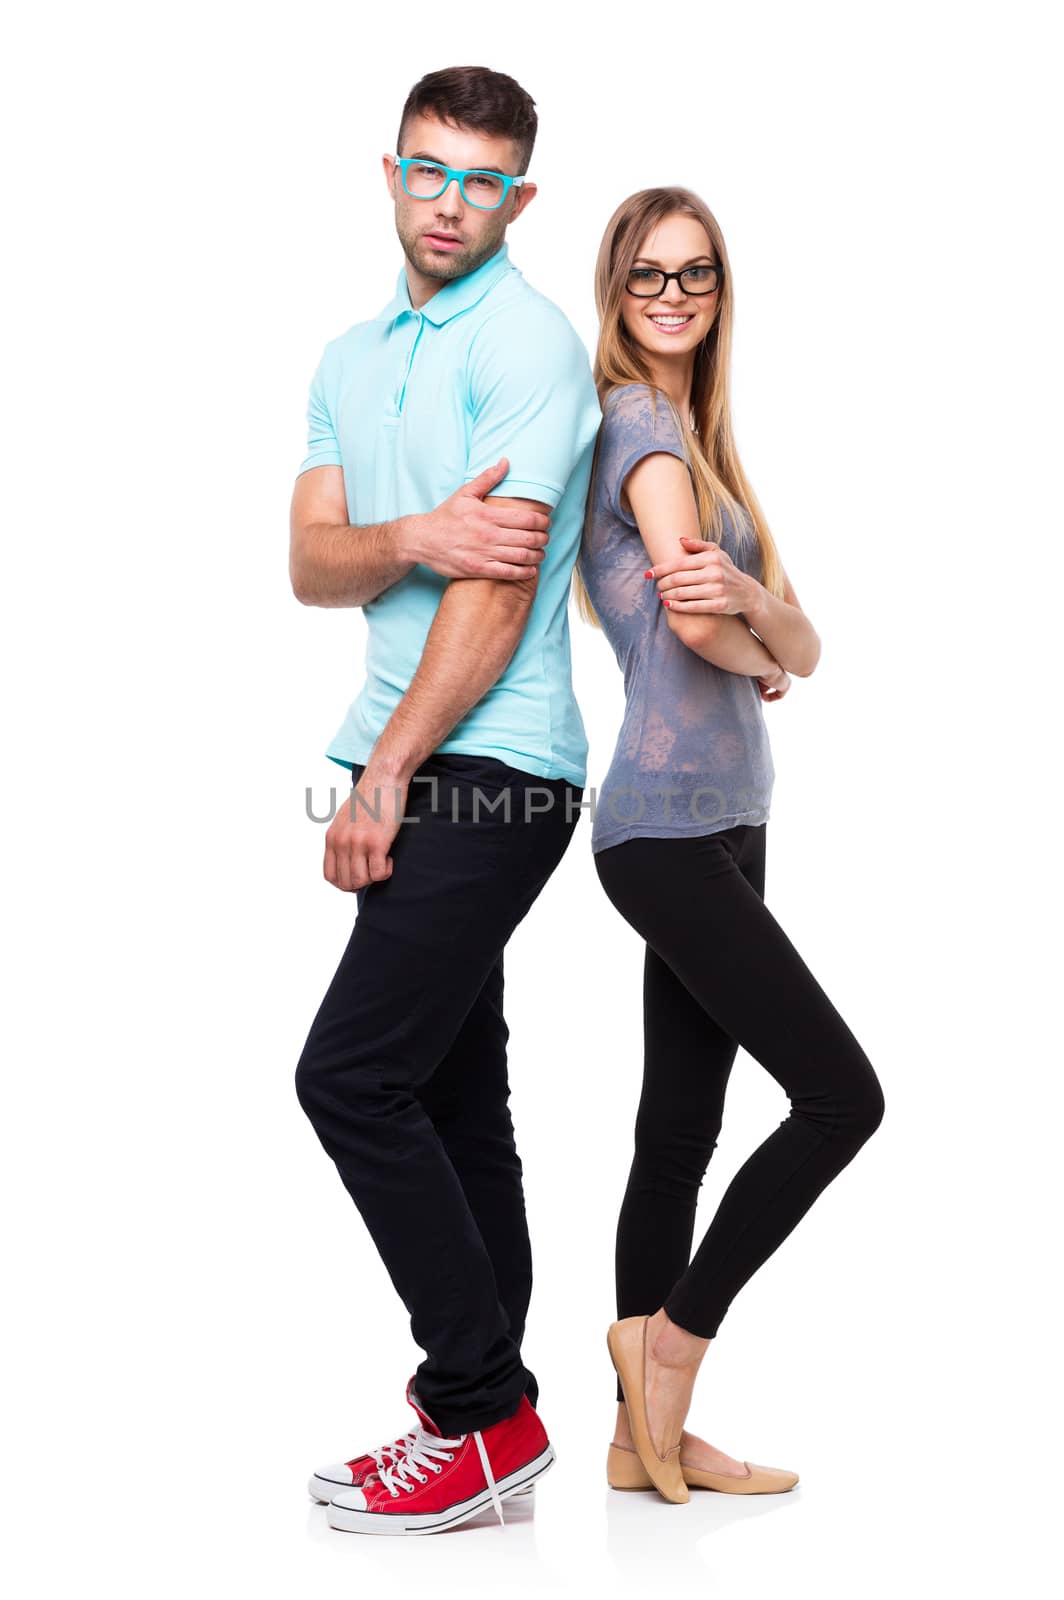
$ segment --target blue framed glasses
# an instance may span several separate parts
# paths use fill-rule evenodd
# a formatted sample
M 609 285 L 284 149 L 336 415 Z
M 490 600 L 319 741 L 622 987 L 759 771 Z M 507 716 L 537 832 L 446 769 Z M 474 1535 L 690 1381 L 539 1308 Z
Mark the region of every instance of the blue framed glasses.
M 513 176 L 483 169 L 456 169 L 422 158 L 404 158 L 394 155 L 393 160 L 400 170 L 404 191 L 413 198 L 426 199 L 439 198 L 452 181 L 458 182 L 463 201 L 478 209 L 494 209 L 501 205 L 512 187 L 519 187 L 525 180 L 525 175 Z

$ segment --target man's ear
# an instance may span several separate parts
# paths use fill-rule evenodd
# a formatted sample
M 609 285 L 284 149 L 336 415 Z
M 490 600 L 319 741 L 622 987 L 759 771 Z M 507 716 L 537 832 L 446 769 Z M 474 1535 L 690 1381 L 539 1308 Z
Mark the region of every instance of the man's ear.
M 536 195 L 538 186 L 534 183 L 527 183 L 519 187 L 518 195 L 510 221 L 514 222 Z

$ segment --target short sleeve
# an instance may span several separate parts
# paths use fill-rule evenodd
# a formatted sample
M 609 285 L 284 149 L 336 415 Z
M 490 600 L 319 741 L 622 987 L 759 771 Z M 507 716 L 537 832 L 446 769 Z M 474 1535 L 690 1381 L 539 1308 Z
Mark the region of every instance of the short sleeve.
M 588 455 L 602 419 L 586 349 L 564 314 L 547 300 L 539 304 L 523 302 L 508 307 L 485 320 L 472 340 L 467 365 L 468 401 L 471 421 L 466 483 L 504 456 L 509 460 L 509 473 L 491 492 L 498 495 L 534 499 L 556 507 L 572 473 Z
M 311 380 L 307 410 L 307 453 L 297 472 L 297 476 L 311 468 L 327 465 L 342 465 L 342 458 L 335 423 L 335 386 L 330 381 L 332 366 L 330 351 L 327 347 Z
M 606 396 L 597 470 L 600 496 L 614 516 L 634 525 L 635 518 L 621 507 L 620 495 L 625 479 L 638 462 L 649 454 L 665 452 L 687 461 L 675 419 L 664 397 L 644 383 L 621 385 Z

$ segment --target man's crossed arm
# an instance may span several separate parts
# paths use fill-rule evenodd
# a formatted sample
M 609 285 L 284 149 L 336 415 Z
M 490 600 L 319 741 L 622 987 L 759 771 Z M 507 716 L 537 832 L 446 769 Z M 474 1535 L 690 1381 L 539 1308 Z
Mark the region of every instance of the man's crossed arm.
M 503 673 L 520 640 L 536 595 L 551 508 L 540 501 L 486 495 L 490 480 L 499 482 L 509 468 L 504 459 L 424 518 L 399 519 L 421 525 L 422 555 L 409 558 L 404 536 L 387 533 L 398 524 L 359 529 L 332 523 L 302 525 L 297 536 L 295 501 L 293 509 L 293 588 L 319 594 L 345 592 L 349 597 L 307 603 L 360 605 L 401 578 L 417 558 L 436 569 L 465 560 L 498 567 L 500 576 L 453 576 L 440 599 L 416 672 L 377 741 L 353 794 L 341 805 L 326 834 L 324 877 L 339 888 L 352 892 L 392 874 L 390 850 L 400 826 L 412 775 Z M 459 549 L 435 549 L 456 529 L 463 537 Z M 465 497 L 485 515 L 461 506 L 441 518 L 441 513 Z M 338 472 L 340 468 L 324 467 L 301 476 Z M 359 546 L 364 533 L 372 538 Z
M 529 568 L 542 562 L 550 525 L 549 508 L 526 500 L 499 498 L 485 499 L 510 470 L 505 456 L 428 513 L 410 514 L 388 522 L 364 526 L 349 525 L 343 469 L 335 464 L 312 468 L 297 477 L 292 499 L 289 567 L 293 592 L 303 604 L 330 607 L 349 607 L 367 604 L 421 563 L 448 578 L 480 577 L 521 580 L 527 577 Z
M 327 832 L 323 871 L 327 880 L 342 889 L 356 890 L 370 882 L 389 877 L 394 866 L 389 852 L 400 827 L 412 774 L 503 674 L 520 640 L 538 589 L 538 565 L 530 565 L 521 580 L 509 582 L 494 578 L 453 578 L 442 595 L 413 678 L 379 737 L 357 787 L 368 806 L 357 805 L 353 795 L 339 809 Z M 502 508 L 540 507 L 541 503 L 498 497 L 490 502 Z

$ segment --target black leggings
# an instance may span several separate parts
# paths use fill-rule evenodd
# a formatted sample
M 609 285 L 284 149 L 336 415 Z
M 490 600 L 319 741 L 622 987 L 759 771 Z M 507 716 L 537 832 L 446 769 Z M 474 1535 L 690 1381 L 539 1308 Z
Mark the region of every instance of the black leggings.
M 745 824 L 698 837 L 634 838 L 594 854 L 595 867 L 609 900 L 646 942 L 644 974 L 644 1076 L 635 1129 L 635 1149 L 615 1242 L 618 1317 L 649 1314 L 663 1306 L 671 1320 L 699 1337 L 712 1338 L 736 1293 L 788 1235 L 829 1182 L 845 1167 L 881 1122 L 885 1103 L 880 1082 L 860 1045 L 764 902 L 766 829 Z M 790 1113 L 735 1174 L 693 1258 L 691 1252 L 698 1192 L 721 1128 L 727 1080 L 739 1045 L 768 1070 L 790 1097 Z

